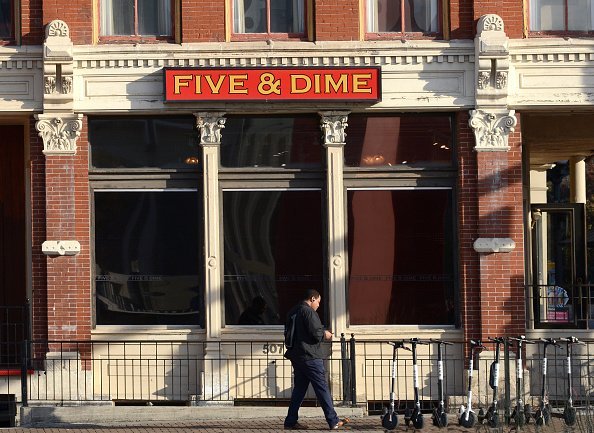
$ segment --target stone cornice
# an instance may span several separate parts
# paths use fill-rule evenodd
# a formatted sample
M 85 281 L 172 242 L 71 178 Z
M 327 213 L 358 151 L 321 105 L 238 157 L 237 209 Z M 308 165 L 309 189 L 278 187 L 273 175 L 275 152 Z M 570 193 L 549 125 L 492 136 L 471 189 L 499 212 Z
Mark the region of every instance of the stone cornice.
M 0 70 L 30 70 L 39 69 L 43 68 L 42 46 L 22 46 L 20 47 L 0 47 Z

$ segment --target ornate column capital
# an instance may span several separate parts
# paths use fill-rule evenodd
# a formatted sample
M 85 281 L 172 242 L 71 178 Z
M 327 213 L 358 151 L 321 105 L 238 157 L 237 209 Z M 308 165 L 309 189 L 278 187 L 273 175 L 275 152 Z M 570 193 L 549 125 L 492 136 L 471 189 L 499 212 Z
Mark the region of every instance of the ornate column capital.
M 503 19 L 499 16 L 494 14 L 482 15 L 478 22 L 475 42 L 476 106 L 507 107 L 509 64 L 509 38 L 505 35 Z
M 225 113 L 221 112 L 200 112 L 193 115 L 196 117 L 196 124 L 200 131 L 200 145 L 217 145 L 221 143 L 221 131 L 225 126 L 226 119 L 224 117 Z
M 82 127 L 82 115 L 66 115 L 59 117 L 51 115 L 40 114 L 35 116 L 38 119 L 35 125 L 38 135 L 42 138 L 44 147 L 43 153 L 46 155 L 72 155 L 76 154 L 76 142 L 80 134 Z
M 509 134 L 514 131 L 517 121 L 514 109 L 508 112 L 504 112 L 477 110 L 471 110 L 470 115 L 469 126 L 473 129 L 475 137 L 475 151 L 507 151 L 511 148 L 508 145 Z
M 330 146 L 344 146 L 346 142 L 346 128 L 349 124 L 347 122 L 349 111 L 327 111 L 323 112 L 319 112 L 321 119 L 320 125 L 323 136 L 323 145 L 327 147 Z

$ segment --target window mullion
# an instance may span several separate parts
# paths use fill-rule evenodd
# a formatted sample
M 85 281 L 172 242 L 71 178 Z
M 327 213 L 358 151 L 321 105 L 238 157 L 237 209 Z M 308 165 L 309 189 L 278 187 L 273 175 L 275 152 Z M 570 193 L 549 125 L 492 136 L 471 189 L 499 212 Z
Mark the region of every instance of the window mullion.
M 272 33 L 271 24 L 271 0 L 266 0 L 266 7 L 267 27 L 267 33 Z

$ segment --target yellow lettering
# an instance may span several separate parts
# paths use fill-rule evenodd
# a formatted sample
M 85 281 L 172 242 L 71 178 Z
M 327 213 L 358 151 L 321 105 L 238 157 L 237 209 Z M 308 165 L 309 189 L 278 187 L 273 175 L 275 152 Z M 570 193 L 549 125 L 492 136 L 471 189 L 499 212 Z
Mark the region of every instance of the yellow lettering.
M 206 75 L 205 78 L 209 86 L 212 93 L 214 94 L 218 94 L 223 83 L 225 78 L 225 75 L 219 75 L 216 85 L 213 81 L 210 75 Z
M 311 79 L 309 76 L 302 74 L 291 74 L 291 94 L 298 94 L 307 93 L 311 88 L 312 82 L 311 84 Z M 300 88 L 299 81 L 303 81 L 302 86 L 304 86 Z
M 233 74 L 229 76 L 229 94 L 248 94 L 248 89 L 244 87 L 245 85 L 245 81 L 249 76 L 246 74 L 237 75 Z
M 325 93 L 331 93 L 331 88 L 333 89 L 334 93 L 338 93 L 341 85 L 342 87 L 342 93 L 348 93 L 347 78 L 347 74 L 341 74 L 337 82 L 334 81 L 334 77 L 331 75 L 325 75 Z
M 369 86 L 368 80 L 372 79 L 371 78 L 371 74 L 353 74 L 353 93 L 372 93 L 372 90 Z
M 191 75 L 175 75 L 174 78 L 174 94 L 181 94 L 181 90 L 179 90 L 183 87 L 189 87 L 189 81 L 192 80 L 193 76 Z
M 321 93 L 320 90 L 320 75 L 318 74 L 314 74 L 314 93 L 318 94 Z

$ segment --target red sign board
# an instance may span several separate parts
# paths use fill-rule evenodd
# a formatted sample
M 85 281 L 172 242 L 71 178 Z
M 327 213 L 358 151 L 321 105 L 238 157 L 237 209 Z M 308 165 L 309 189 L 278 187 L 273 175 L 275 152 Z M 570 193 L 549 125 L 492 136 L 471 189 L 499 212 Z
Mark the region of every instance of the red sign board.
M 355 68 L 282 68 L 164 68 L 165 102 L 184 101 L 355 101 L 365 101 L 376 102 L 380 100 L 380 71 L 379 67 Z

